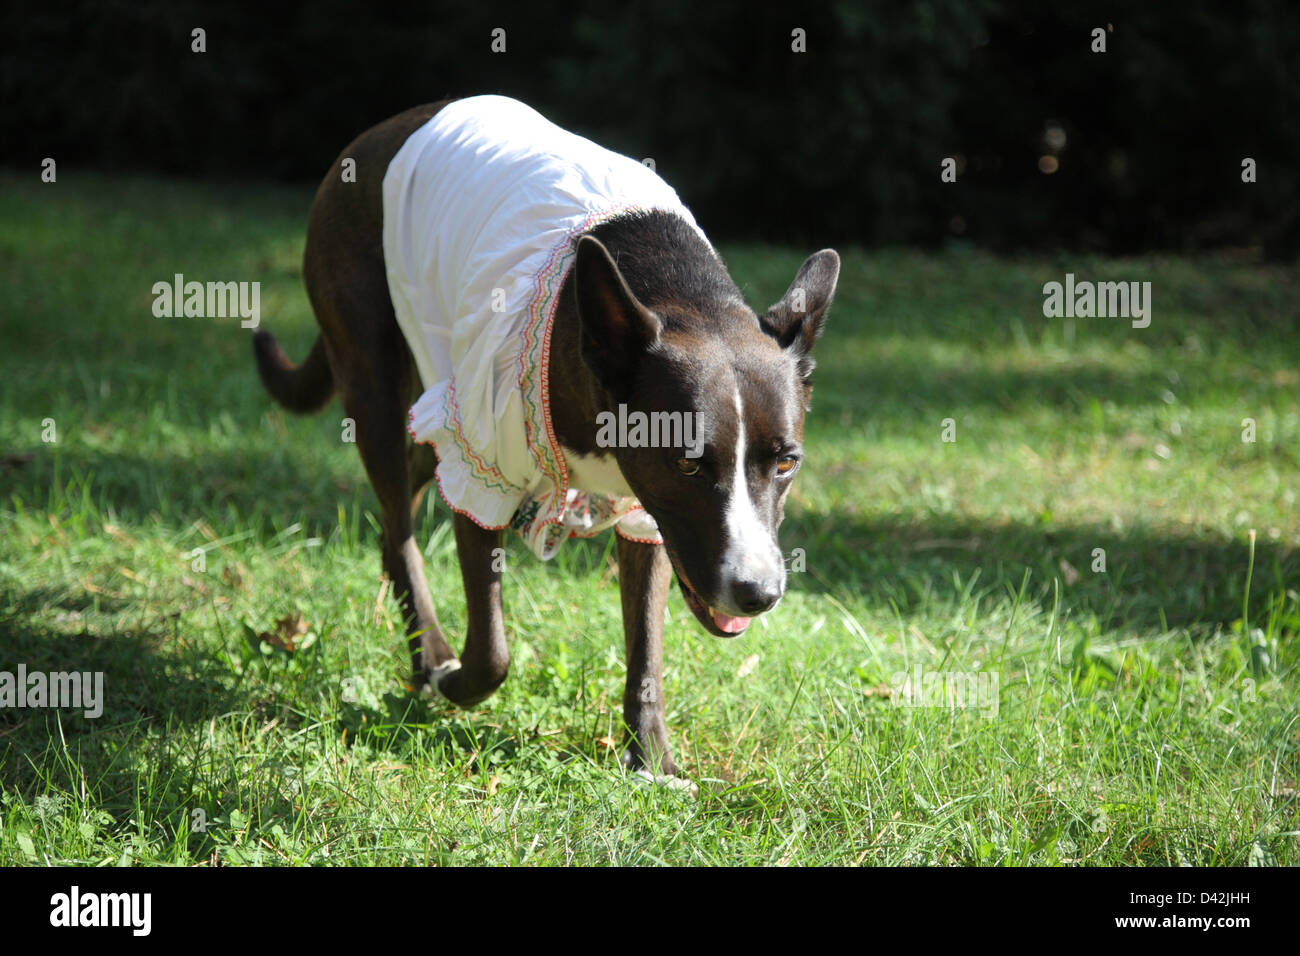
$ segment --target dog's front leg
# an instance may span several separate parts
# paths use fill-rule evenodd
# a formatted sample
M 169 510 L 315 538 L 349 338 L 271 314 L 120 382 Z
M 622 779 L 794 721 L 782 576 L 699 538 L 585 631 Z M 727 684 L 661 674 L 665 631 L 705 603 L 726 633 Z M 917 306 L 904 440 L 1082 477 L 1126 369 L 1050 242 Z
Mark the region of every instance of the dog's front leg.
M 469 707 L 490 696 L 507 677 L 510 659 L 505 637 L 501 590 L 501 531 L 482 528 L 460 513 L 454 515 L 454 529 L 467 604 L 467 636 L 458 667 L 445 667 L 433 677 L 438 692 L 460 706 Z
M 627 667 L 627 678 L 623 700 L 624 717 L 628 730 L 623 762 L 630 770 L 652 777 L 676 776 L 677 768 L 669 748 L 664 713 L 662 667 L 663 628 L 667 595 L 672 575 L 671 566 L 664 546 L 641 543 L 618 536 L 617 548 Z

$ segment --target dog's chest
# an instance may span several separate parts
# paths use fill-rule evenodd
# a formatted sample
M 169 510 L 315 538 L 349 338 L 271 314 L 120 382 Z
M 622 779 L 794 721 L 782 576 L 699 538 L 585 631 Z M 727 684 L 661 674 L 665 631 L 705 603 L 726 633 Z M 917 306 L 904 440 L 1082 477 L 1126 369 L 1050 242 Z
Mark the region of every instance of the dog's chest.
M 569 486 L 588 493 L 609 495 L 619 497 L 634 495 L 622 473 L 613 454 L 603 455 L 584 455 L 565 447 L 561 446 L 569 476 Z

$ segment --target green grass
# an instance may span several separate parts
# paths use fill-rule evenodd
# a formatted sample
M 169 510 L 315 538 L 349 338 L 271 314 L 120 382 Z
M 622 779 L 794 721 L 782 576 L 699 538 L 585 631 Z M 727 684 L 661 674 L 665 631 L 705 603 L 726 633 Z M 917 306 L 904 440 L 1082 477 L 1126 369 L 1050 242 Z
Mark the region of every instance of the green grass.
M 336 404 L 314 419 L 289 418 L 262 393 L 238 320 L 154 319 L 151 284 L 172 277 L 261 281 L 263 322 L 299 358 L 315 335 L 298 268 L 310 192 L 85 175 L 61 167 L 58 185 L 0 175 L 0 669 L 103 671 L 106 703 L 98 720 L 72 710 L 0 709 L 0 863 L 585 864 L 1300 864 L 1300 641 L 1300 405 L 1297 271 L 1220 258 L 1001 260 L 957 247 L 941 254 L 849 250 L 819 357 L 805 466 L 791 499 L 781 543 L 807 562 L 780 608 L 733 643 L 705 636 L 673 590 L 666 653 L 667 719 L 680 764 L 701 785 L 698 798 L 631 784 L 618 769 L 622 648 L 612 542 L 572 542 L 546 566 L 509 541 L 506 598 L 513 674 L 494 699 L 462 713 L 407 693 L 404 643 L 392 598 L 381 601 L 376 505 Z M 1041 285 L 1065 275 L 1153 282 L 1154 321 L 1043 319 Z M 997 711 L 897 706 L 895 673 L 913 669 L 997 674 Z M 421 522 L 432 589 L 442 620 L 459 643 L 465 611 L 445 508 L 437 502 Z M 728 245 L 722 251 L 753 304 L 775 301 L 808 250 Z M 319 640 L 297 654 L 262 654 L 245 636 L 300 613 Z M 1242 418 L 1257 422 L 1258 441 L 1242 443 Z M 43 420 L 54 419 L 57 442 L 42 442 Z M 957 441 L 940 441 L 946 418 L 955 420 Z

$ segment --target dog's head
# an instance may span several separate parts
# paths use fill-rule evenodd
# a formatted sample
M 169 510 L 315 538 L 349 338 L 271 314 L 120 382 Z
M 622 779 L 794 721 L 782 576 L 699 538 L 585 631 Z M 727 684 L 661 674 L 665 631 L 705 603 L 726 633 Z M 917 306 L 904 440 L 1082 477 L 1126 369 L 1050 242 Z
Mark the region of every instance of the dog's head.
M 637 299 L 604 245 L 590 236 L 579 241 L 574 275 L 584 361 L 614 407 L 622 404 L 633 423 L 645 426 L 641 441 L 615 443 L 615 455 L 627 484 L 657 522 L 688 606 L 708 632 L 726 638 L 744 632 L 752 617 L 771 609 L 785 593 L 786 569 L 777 538 L 787 494 L 804 463 L 803 420 L 811 399 L 812 349 L 821 332 L 839 273 L 838 253 L 828 248 L 812 255 L 799 270 L 784 297 L 759 317 L 737 295 L 706 310 L 667 296 L 644 304 Z

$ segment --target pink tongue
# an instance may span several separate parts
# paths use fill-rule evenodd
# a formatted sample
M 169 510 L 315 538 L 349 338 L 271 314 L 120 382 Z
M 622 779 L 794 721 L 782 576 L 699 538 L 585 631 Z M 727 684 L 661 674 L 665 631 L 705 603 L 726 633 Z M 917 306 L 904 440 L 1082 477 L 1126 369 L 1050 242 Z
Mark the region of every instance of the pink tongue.
M 714 611 L 713 619 L 716 626 L 725 633 L 738 633 L 744 630 L 751 622 L 751 618 L 745 617 L 734 617 L 726 615 L 718 611 Z

